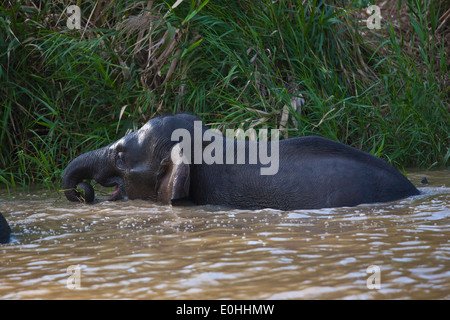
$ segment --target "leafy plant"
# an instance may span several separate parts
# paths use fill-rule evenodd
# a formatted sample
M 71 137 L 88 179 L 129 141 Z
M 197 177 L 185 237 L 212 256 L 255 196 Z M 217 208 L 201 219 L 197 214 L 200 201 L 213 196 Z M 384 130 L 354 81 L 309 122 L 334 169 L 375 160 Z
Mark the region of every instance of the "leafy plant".
M 81 153 L 104 146 L 138 127 L 156 115 L 167 112 L 191 112 L 201 117 L 209 126 L 224 130 L 228 128 L 280 128 L 284 137 L 319 135 L 357 147 L 381 157 L 397 166 L 435 167 L 449 165 L 449 48 L 444 46 L 449 33 L 448 23 L 450 6 L 446 1 L 408 0 L 381 4 L 382 26 L 380 30 L 368 29 L 364 21 L 368 16 L 365 8 L 376 1 L 282 1 L 260 0 L 235 1 L 181 0 L 171 2 L 98 0 L 78 3 L 82 11 L 81 30 L 67 28 L 69 1 L 46 1 L 24 0 L 17 2 L 2 2 L 0 8 L 0 184 L 11 186 L 39 183 L 51 187 L 59 184 L 62 173 L 70 160 Z

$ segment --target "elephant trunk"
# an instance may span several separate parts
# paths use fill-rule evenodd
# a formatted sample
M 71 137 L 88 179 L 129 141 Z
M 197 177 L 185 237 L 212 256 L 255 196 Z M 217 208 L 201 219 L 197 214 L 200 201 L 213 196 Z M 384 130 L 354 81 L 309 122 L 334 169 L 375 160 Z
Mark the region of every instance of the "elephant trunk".
M 94 190 L 90 184 L 82 181 L 87 180 L 94 179 L 103 185 L 107 185 L 107 179 L 111 174 L 111 167 L 109 159 L 109 146 L 83 154 L 71 161 L 65 170 L 64 173 L 62 182 L 63 190 L 67 199 L 71 201 L 92 202 L 94 201 L 95 195 Z

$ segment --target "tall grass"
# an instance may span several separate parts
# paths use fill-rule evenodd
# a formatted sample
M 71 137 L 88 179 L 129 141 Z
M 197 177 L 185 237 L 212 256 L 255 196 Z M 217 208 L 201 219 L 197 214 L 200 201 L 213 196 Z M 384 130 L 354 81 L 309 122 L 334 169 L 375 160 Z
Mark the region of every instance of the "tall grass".
M 292 1 L 253 0 L 241 1 L 184 1 L 172 8 L 168 3 L 156 1 L 83 1 L 79 3 L 82 10 L 81 30 L 71 30 L 66 26 L 68 1 L 41 1 L 25 0 L 0 4 L 0 183 L 11 186 L 35 183 L 58 184 L 68 162 L 81 153 L 101 147 L 135 129 L 152 117 L 165 112 L 189 111 L 201 117 L 208 125 L 222 129 L 233 127 L 254 128 L 281 128 L 286 136 L 319 135 L 348 144 L 372 153 L 399 167 L 416 167 L 429 168 L 448 165 L 450 156 L 449 51 L 444 38 L 450 33 L 448 25 L 450 5 L 446 1 L 414 0 L 399 1 L 381 8 L 382 28 L 370 30 L 365 25 L 367 1 L 322 1 L 314 0 Z

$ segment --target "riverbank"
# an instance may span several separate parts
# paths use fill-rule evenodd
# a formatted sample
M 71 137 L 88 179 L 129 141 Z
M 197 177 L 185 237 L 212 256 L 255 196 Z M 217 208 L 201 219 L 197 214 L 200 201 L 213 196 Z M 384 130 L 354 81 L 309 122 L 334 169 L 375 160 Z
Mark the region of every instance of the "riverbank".
M 417 167 L 426 169 L 449 166 L 449 145 L 449 60 L 448 35 L 449 3 L 444 1 L 402 1 L 400 6 L 380 3 L 381 29 L 368 29 L 365 19 L 370 18 L 365 1 L 307 1 L 302 5 L 289 1 L 276 2 L 268 1 L 231 1 L 211 2 L 183 1 L 173 9 L 165 3 L 122 1 L 109 5 L 104 0 L 80 5 L 80 30 L 67 23 L 66 4 L 51 2 L 39 7 L 32 1 L 24 1 L 13 6 L 0 5 L 0 111 L 0 183 L 13 187 L 32 183 L 59 185 L 62 173 L 69 161 L 81 153 L 102 147 L 139 127 L 154 115 L 169 112 L 193 112 L 209 125 L 223 131 L 229 128 L 280 128 L 285 137 L 317 135 L 336 140 L 369 152 L 386 160 L 398 168 Z

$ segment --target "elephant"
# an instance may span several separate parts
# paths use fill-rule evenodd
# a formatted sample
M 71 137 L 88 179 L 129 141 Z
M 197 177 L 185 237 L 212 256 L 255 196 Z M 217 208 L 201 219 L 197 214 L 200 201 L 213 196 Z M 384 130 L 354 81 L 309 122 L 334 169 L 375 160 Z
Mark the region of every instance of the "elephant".
M 395 168 L 383 160 L 361 150 L 319 136 L 308 136 L 284 139 L 277 142 L 238 140 L 211 132 L 196 116 L 182 113 L 154 117 L 139 129 L 104 147 L 81 155 L 70 162 L 64 172 L 62 184 L 66 198 L 71 201 L 93 202 L 95 198 L 93 187 L 83 180 L 93 179 L 102 186 L 116 188 L 108 200 L 124 200 L 143 199 L 165 204 L 178 205 L 184 199 L 199 205 L 211 204 L 241 209 L 257 209 L 270 208 L 282 210 L 311 209 L 338 207 L 351 207 L 362 204 L 388 202 L 420 194 L 415 186 Z M 276 155 L 272 160 L 275 168 L 272 173 L 263 174 L 263 169 L 268 169 L 268 161 L 252 161 L 252 151 L 258 148 Z M 188 139 L 190 135 L 200 134 L 201 138 Z M 204 159 L 196 159 L 199 153 L 204 155 Z M 244 153 L 239 162 L 240 150 Z M 217 149 L 210 151 L 213 144 Z M 173 133 L 187 133 L 182 135 Z
M 0 244 L 3 243 L 8 243 L 10 239 L 10 235 L 11 231 L 10 227 L 8 224 L 8 223 L 0 211 Z

